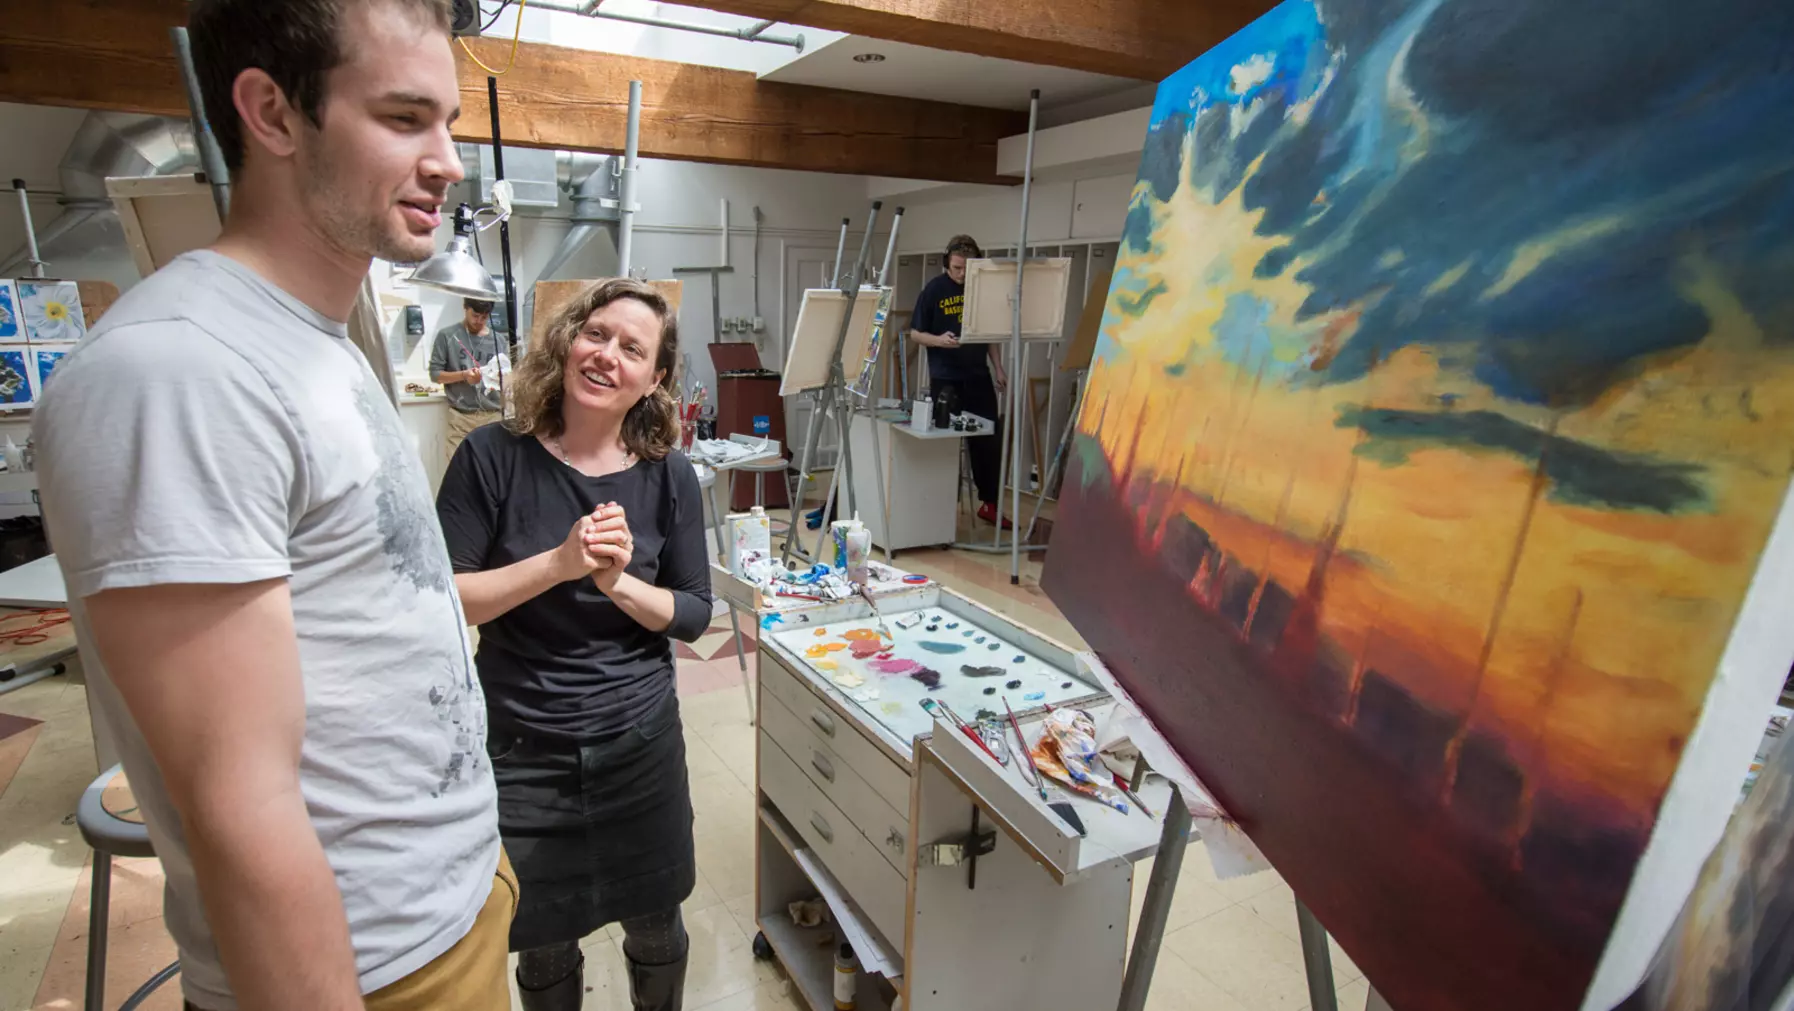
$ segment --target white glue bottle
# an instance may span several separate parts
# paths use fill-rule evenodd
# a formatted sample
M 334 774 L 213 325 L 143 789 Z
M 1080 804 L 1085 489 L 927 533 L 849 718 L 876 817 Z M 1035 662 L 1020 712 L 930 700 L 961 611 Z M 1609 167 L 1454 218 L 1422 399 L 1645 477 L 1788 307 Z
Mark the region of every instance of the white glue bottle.
M 834 1008 L 838 1011 L 854 1011 L 859 964 L 850 944 L 843 942 L 836 953 L 833 986 Z
M 849 580 L 855 584 L 864 585 L 868 582 L 871 547 L 870 531 L 864 526 L 856 512 L 845 537 L 845 566 Z

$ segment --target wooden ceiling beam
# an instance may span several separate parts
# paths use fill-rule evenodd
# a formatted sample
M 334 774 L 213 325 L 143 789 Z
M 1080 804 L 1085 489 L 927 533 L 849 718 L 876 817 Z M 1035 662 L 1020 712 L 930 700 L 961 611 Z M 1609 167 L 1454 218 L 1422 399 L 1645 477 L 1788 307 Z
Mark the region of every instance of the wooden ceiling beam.
M 618 56 L 539 45 L 520 47 L 516 68 L 500 79 L 501 127 L 506 145 L 620 152 L 624 141 L 629 81 L 644 82 L 640 150 L 644 157 L 961 182 L 1014 182 L 997 176 L 997 144 L 1002 138 L 1026 131 L 1026 114 L 1014 112 L 759 80 L 755 74 L 699 65 Z M 486 75 L 463 56 L 460 66 L 463 113 L 456 132 L 469 140 L 489 140 Z M 501 67 L 510 43 L 489 39 L 472 43 L 486 64 Z
M 629 81 L 643 81 L 641 156 L 773 168 L 962 182 L 1014 182 L 996 174 L 998 140 L 1026 130 L 1026 114 L 763 81 L 753 73 L 526 43 L 519 45 L 515 67 L 500 79 L 501 127 L 506 145 L 615 153 L 623 149 Z M 0 13 L 15 7 L 0 43 L 0 101 L 186 117 L 187 103 L 167 29 L 185 21 L 186 0 L 61 0 L 46 4 L 0 0 Z M 481 142 L 491 139 L 485 73 L 457 50 L 463 111 L 454 131 L 457 140 Z M 471 45 L 487 65 L 502 66 L 509 55 L 510 40 L 481 39 Z
M 1275 5 L 1269 0 L 1006 0 L 997 4 L 986 0 L 699 0 L 704 6 L 718 11 L 935 48 L 1152 81 L 1162 80 Z

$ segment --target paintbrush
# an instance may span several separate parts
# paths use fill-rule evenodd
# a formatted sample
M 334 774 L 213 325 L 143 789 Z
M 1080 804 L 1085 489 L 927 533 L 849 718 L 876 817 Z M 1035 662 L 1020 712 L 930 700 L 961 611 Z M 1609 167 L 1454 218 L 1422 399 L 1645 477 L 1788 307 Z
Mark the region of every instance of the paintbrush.
M 1041 799 L 1045 802 L 1048 798 L 1043 778 L 1034 762 L 1030 749 L 1006 696 L 1003 700 L 1010 725 L 1018 742 L 1018 747 L 1026 759 L 1026 763 L 1033 777 L 1033 785 L 1037 790 Z
M 879 632 L 885 638 L 893 642 L 895 638 L 886 624 L 878 606 L 868 587 L 856 584 L 858 593 L 868 604 L 876 621 Z
M 1111 770 L 1111 774 L 1115 787 L 1130 800 L 1149 818 L 1155 817 L 1152 811 L 1136 793 L 1130 789 L 1126 781 L 1117 773 Z
M 918 703 L 931 715 L 937 715 L 937 709 L 963 734 L 1000 765 L 1004 763 L 984 741 L 974 728 L 965 723 L 953 710 L 944 703 L 932 698 L 924 698 Z

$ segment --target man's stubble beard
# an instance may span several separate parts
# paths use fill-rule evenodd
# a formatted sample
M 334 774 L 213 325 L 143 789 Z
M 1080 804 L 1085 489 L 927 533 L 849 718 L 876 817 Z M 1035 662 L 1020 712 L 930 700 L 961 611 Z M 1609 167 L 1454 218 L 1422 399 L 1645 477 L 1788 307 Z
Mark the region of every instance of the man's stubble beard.
M 307 204 L 314 209 L 318 226 L 328 240 L 345 251 L 397 263 L 415 263 L 428 258 L 434 251 L 434 236 L 414 237 L 391 215 L 392 203 L 389 195 L 386 206 L 369 216 L 360 216 L 354 209 L 363 206 L 363 201 L 343 183 L 328 160 L 312 148 L 301 155 L 301 177 L 304 181 Z

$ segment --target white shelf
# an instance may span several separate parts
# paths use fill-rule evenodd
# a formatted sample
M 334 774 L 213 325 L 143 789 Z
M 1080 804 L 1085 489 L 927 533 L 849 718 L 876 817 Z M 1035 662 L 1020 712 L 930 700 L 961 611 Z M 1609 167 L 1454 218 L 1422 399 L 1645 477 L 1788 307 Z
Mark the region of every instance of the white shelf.
M 895 980 L 903 975 L 902 956 L 873 924 L 860 907 L 849 898 L 845 889 L 807 847 L 800 846 L 780 815 L 768 807 L 760 807 L 760 819 L 820 894 L 841 926 L 850 943 L 860 938 L 854 949 L 860 955 L 862 965 L 866 965 L 869 955 L 875 964 L 888 967 L 891 971 L 875 973 Z
M 824 936 L 835 933 L 827 926 L 800 928 L 784 913 L 760 917 L 759 926 L 796 987 L 812 1011 L 828 1011 L 834 1007 L 833 990 L 835 943 L 823 943 Z M 862 972 L 859 976 L 855 1007 L 861 1011 L 889 1011 L 890 1007 L 874 977 Z
M 812 1011 L 830 1011 L 833 1007 L 834 954 L 843 934 L 827 925 L 810 928 L 798 927 L 785 912 L 757 916 L 757 925 Z M 763 806 L 758 809 L 759 820 L 797 867 L 817 886 L 814 871 L 822 869 L 819 861 L 802 859 L 799 854 L 809 852 L 797 844 L 794 833 L 775 810 Z M 888 1011 L 890 1005 L 883 994 L 883 988 L 872 975 L 861 970 L 856 997 L 857 1008 L 873 1011 Z M 855 929 L 876 938 L 880 937 L 856 906 L 849 905 L 850 915 L 860 916 Z M 844 895 L 838 884 L 828 877 L 834 896 Z M 842 909 L 830 902 L 831 914 L 842 920 Z M 832 890 L 818 886 L 817 890 L 828 900 Z M 895 985 L 902 977 L 893 975 L 890 982 Z M 835 939 L 831 944 L 824 941 L 829 935 Z M 892 957 L 892 962 L 900 965 L 900 959 Z

